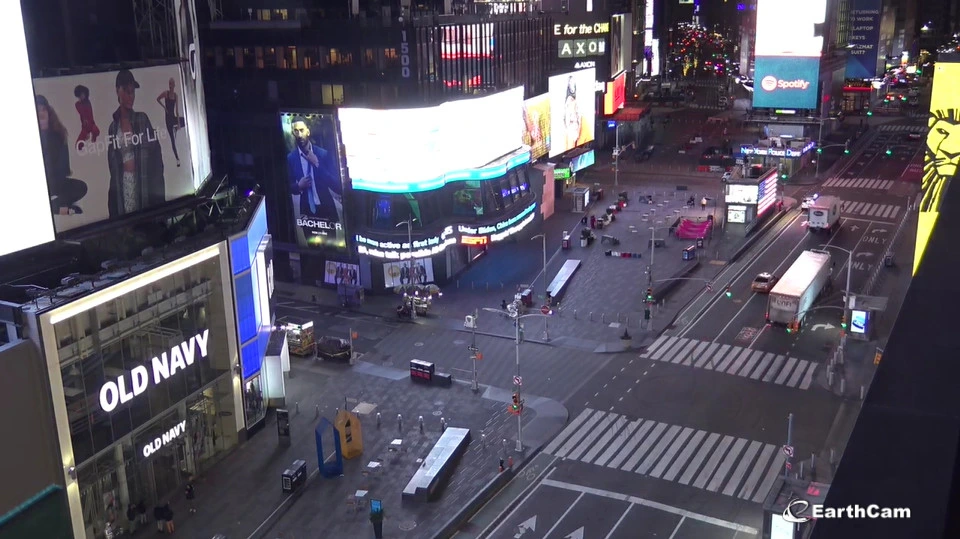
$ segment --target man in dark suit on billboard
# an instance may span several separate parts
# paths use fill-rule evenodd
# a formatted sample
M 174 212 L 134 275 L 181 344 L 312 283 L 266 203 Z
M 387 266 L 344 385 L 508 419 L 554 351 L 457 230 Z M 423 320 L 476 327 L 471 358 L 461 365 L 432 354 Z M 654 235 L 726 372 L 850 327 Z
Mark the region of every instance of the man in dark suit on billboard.
M 304 218 L 316 218 L 335 223 L 340 223 L 339 207 L 342 190 L 335 155 L 312 142 L 310 129 L 305 120 L 298 118 L 291 123 L 291 131 L 295 141 L 295 147 L 287 156 L 289 187 L 292 195 L 299 195 L 299 217 Z M 303 225 L 305 235 L 309 238 L 318 227 Z

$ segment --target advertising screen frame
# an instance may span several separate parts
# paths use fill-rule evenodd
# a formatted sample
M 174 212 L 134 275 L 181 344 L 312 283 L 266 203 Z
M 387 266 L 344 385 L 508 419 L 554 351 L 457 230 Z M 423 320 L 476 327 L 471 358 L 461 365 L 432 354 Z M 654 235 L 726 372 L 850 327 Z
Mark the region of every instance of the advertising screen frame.
M 912 274 L 916 275 L 922 262 L 929 239 L 937 223 L 941 207 L 947 191 L 955 180 L 959 158 L 946 150 L 958 143 L 950 137 L 960 136 L 960 122 L 960 95 L 955 91 L 960 83 L 960 64 L 955 55 L 948 59 L 942 55 L 934 67 L 933 82 L 930 101 L 930 107 L 927 125 L 929 129 L 925 139 L 923 172 L 920 199 L 918 203 L 918 221 L 915 244 Z
M 754 52 L 756 57 L 820 57 L 823 50 L 823 37 L 815 35 L 815 25 L 823 24 L 826 19 L 828 0 L 805 0 L 801 2 L 785 2 L 781 0 L 757 0 Z
M 596 105 L 596 68 L 588 68 L 551 76 L 548 80 L 548 93 L 550 97 L 551 119 L 551 143 L 549 157 L 555 157 L 575 148 L 591 142 L 595 139 Z
M 5 73 L 7 77 L 4 100 L 7 105 L 7 120 L 13 126 L 27 126 L 26 132 L 15 129 L 4 130 L 0 138 L 0 143 L 5 150 L 5 165 L 12 171 L 16 171 L 16 196 L 0 196 L 0 226 L 5 231 L 0 248 L 0 257 L 19 251 L 51 242 L 55 239 L 55 229 L 45 171 L 41 137 L 37 129 L 37 120 L 34 94 L 20 2 L 6 2 L 0 10 L 0 25 L 7 44 L 5 55 L 7 59 Z
M 793 57 L 755 56 L 755 88 L 753 94 L 753 108 L 796 109 L 816 109 L 819 78 L 820 57 Z
M 186 122 L 183 71 L 179 63 L 33 79 L 38 125 L 45 150 L 44 155 L 48 189 L 51 195 L 55 228 L 58 234 L 82 227 L 142 212 L 195 193 L 190 125 Z M 127 170 L 126 163 L 135 162 L 133 171 Z M 129 111 L 129 121 L 123 119 L 124 111 Z
M 285 155 L 283 181 L 287 185 L 293 219 L 294 235 L 299 246 L 316 249 L 327 249 L 343 253 L 347 252 L 347 209 L 343 203 L 343 196 L 349 189 L 349 180 L 343 172 L 339 129 L 336 115 L 332 112 L 284 110 L 279 113 L 281 135 L 284 141 Z M 319 182 L 305 182 L 322 175 L 324 189 L 320 188 Z M 306 155 L 300 147 L 299 139 L 307 150 Z M 304 126 L 294 126 L 302 121 Z M 311 156 L 316 162 L 309 161 Z
M 553 60 L 551 64 L 558 70 L 571 71 L 590 68 L 595 68 L 598 76 L 597 80 L 604 81 L 611 75 L 610 67 L 613 62 L 613 50 L 615 46 L 621 49 L 626 45 L 622 43 L 622 36 L 612 36 L 614 25 L 611 18 L 585 14 L 580 16 L 567 16 L 552 25 L 550 31 L 553 48 Z
M 493 163 L 522 149 L 523 119 L 523 87 L 518 87 L 482 97 L 450 101 L 434 107 L 403 109 L 338 108 L 339 128 L 352 189 L 386 193 L 420 192 L 437 189 L 453 181 L 488 179 L 497 175 L 498 166 L 489 171 Z M 530 161 L 530 152 L 520 152 L 507 168 Z
M 747 205 L 756 205 L 759 200 L 759 184 L 740 184 L 728 183 L 724 201 L 728 204 Z
M 538 159 L 548 155 L 551 141 L 551 106 L 548 92 L 523 101 L 523 113 L 524 125 L 522 143 L 531 148 L 531 159 Z
M 604 115 L 611 115 L 623 108 L 625 104 L 626 80 L 626 72 L 624 71 L 617 75 L 613 80 L 606 83 L 606 89 L 604 93 Z

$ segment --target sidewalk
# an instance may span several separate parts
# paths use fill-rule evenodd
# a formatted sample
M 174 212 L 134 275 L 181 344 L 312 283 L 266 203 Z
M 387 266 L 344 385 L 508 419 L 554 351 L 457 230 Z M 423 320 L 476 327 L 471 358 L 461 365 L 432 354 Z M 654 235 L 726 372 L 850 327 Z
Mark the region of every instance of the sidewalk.
M 347 501 L 353 491 L 368 490 L 367 499 L 381 499 L 385 510 L 384 531 L 387 537 L 428 538 L 498 475 L 498 458 L 514 457 L 514 466 L 520 466 L 522 457 L 513 453 L 517 421 L 505 411 L 508 393 L 488 388 L 479 395 L 460 383 L 446 389 L 411 383 L 407 371 L 359 361 L 352 367 L 295 358 L 286 384 L 287 404 L 290 414 L 291 443 L 286 447 L 277 440 L 275 414 L 268 413 L 266 426 L 196 482 L 196 514 L 190 514 L 181 494 L 170 500 L 176 516 L 177 536 L 207 539 L 221 533 L 232 539 L 268 537 L 360 537 L 373 536 L 366 509 L 348 506 Z M 427 503 L 401 502 L 401 492 L 441 434 L 441 418 L 451 427 L 471 428 L 472 440 L 438 501 Z M 344 474 L 334 479 L 319 476 L 314 430 L 321 416 L 333 420 L 337 409 L 347 405 L 360 416 L 364 446 L 363 455 L 344 462 Z M 525 457 L 531 457 L 539 446 L 548 441 L 566 423 L 567 410 L 555 401 L 528 395 L 524 415 Z M 280 474 L 295 459 L 307 460 L 308 481 L 296 494 L 286 495 L 280 490 Z M 362 474 L 368 461 L 383 459 L 382 473 Z M 401 438 L 407 451 L 388 454 L 387 447 L 392 439 Z M 142 538 L 158 534 L 152 521 L 135 535 Z M 424 418 L 424 430 L 419 430 L 418 417 Z M 332 451 L 329 438 L 324 443 L 325 451 Z M 508 439 L 505 452 L 501 440 Z

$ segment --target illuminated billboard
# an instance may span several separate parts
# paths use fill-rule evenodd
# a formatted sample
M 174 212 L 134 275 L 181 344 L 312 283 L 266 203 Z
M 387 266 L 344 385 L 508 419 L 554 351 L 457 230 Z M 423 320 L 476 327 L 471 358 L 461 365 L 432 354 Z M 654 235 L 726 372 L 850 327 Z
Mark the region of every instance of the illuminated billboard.
M 292 113 L 280 113 L 281 129 L 286 151 L 285 180 L 291 197 L 297 241 L 300 246 L 332 248 L 343 251 L 347 248 L 344 226 L 343 188 L 336 123 L 333 114 L 315 113 L 306 114 Z
M 767 56 L 820 57 L 823 46 L 823 36 L 817 36 L 815 26 L 825 23 L 827 0 L 806 0 L 799 2 L 776 0 L 758 0 L 757 7 L 756 24 L 755 53 L 756 57 Z
M 192 135 L 198 128 L 187 121 L 181 67 L 178 63 L 152 67 L 34 79 L 36 114 L 44 154 L 43 158 L 56 230 L 62 232 L 108 219 L 120 217 L 148 209 L 195 192 Z
M 922 197 L 919 204 L 918 223 L 913 268 L 913 274 L 916 274 L 923 257 L 926 245 L 937 221 L 943 198 L 960 164 L 960 95 L 956 90 L 960 82 L 960 63 L 946 62 L 942 60 L 935 65 L 926 143 L 922 184 Z
M 611 115 L 624 106 L 625 102 L 625 92 L 626 72 L 621 72 L 614 80 L 606 83 L 606 89 L 604 95 L 604 115 Z
M 594 140 L 596 98 L 595 93 L 596 70 L 592 68 L 549 77 L 548 90 L 551 112 L 551 141 L 549 155 L 553 157 Z
M 845 77 L 851 79 L 862 79 L 871 78 L 876 75 L 877 67 L 882 5 L 882 0 L 851 0 L 849 21 L 850 28 L 847 40 L 852 47 L 847 52 L 848 56 Z
M 820 58 L 782 57 L 764 57 L 756 56 L 755 61 L 755 88 L 753 94 L 753 107 L 759 108 L 816 109 Z
M 8 173 L 14 173 L 15 177 L 8 177 L 9 190 L 0 199 L 0 226 L 4 231 L 0 245 L 0 256 L 49 242 L 54 240 L 54 227 L 50 209 L 51 202 L 43 167 L 42 140 L 35 127 L 34 98 L 20 2 L 5 2 L 0 9 L 0 29 L 5 37 L 5 73 L 7 80 L 4 86 L 4 100 L 11 129 L 4 129 L 0 135 L 0 142 L 5 151 L 5 166 Z M 65 144 L 61 149 L 61 153 L 67 150 Z
M 551 112 L 549 94 L 546 93 L 523 101 L 523 115 L 524 125 L 522 142 L 531 148 L 531 159 L 538 159 L 548 154 L 550 146 Z
M 195 0 L 174 0 L 181 62 L 186 124 L 190 126 L 189 133 L 189 142 L 191 150 L 194 186 L 198 189 L 211 175 L 210 151 L 203 84 L 201 75 L 202 65 L 199 49 L 199 34 L 196 16 Z
M 622 38 L 621 26 L 612 25 L 609 19 L 589 15 L 585 17 L 566 17 L 552 26 L 552 36 L 556 54 L 552 64 L 558 70 L 574 70 L 594 68 L 601 81 L 609 78 L 611 64 L 620 62 L 614 56 L 622 57 L 624 44 Z
M 389 193 L 420 192 L 439 188 L 452 181 L 488 179 L 502 175 L 509 168 L 529 161 L 530 152 L 521 152 L 509 159 L 509 163 L 493 164 L 498 160 L 521 149 L 523 128 L 523 88 L 517 88 L 484 97 L 447 102 L 435 107 L 412 109 L 383 109 L 342 108 L 338 111 L 341 136 L 353 189 Z

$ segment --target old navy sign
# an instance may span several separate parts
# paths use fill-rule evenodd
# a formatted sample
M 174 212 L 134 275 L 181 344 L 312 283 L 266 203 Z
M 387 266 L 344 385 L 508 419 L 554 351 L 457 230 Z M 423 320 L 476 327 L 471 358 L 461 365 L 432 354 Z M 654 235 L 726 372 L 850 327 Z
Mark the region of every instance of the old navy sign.
M 161 435 L 157 437 L 151 442 L 143 446 L 142 453 L 145 458 L 149 457 L 171 442 L 181 437 L 185 431 L 186 421 L 180 421 L 180 422 Z
M 144 365 L 139 365 L 133 368 L 129 374 L 124 374 L 115 380 L 107 381 L 101 388 L 99 392 L 100 404 L 103 411 L 111 412 L 121 404 L 129 402 L 135 397 L 144 393 L 152 381 L 153 385 L 157 386 L 173 375 L 193 364 L 197 358 L 206 358 L 208 354 L 208 342 L 209 330 L 207 329 L 201 333 L 171 348 L 169 352 L 164 352 L 159 356 L 152 358 L 149 369 Z

